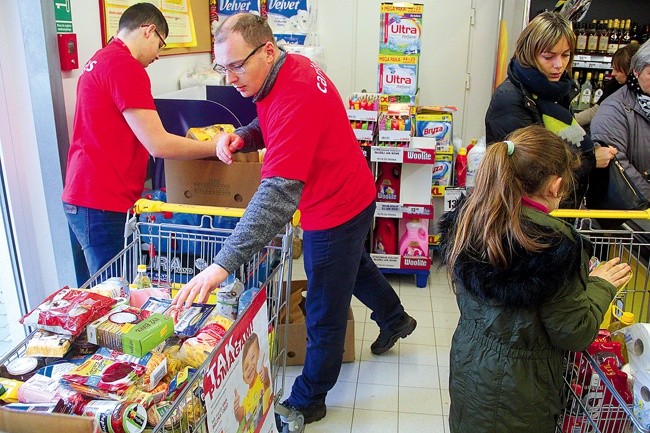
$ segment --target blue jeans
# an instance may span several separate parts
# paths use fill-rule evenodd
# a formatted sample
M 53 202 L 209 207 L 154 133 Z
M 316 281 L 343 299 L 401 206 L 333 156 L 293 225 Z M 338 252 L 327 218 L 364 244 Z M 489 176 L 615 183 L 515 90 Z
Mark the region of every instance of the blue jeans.
M 126 220 L 126 213 L 104 211 L 64 203 L 63 204 L 67 219 L 72 232 L 80 244 L 83 251 L 88 271 L 91 276 L 118 254 L 124 248 L 124 232 Z
M 336 383 L 341 368 L 348 311 L 353 294 L 372 311 L 371 317 L 383 330 L 396 324 L 404 311 L 397 294 L 365 250 L 365 242 L 371 226 L 375 208 L 374 203 L 348 222 L 332 229 L 303 232 L 303 246 L 305 269 L 308 280 L 308 287 L 306 299 L 306 325 L 308 338 L 305 362 L 301 375 L 295 381 L 288 402 L 291 406 L 303 407 L 324 402 L 327 393 Z

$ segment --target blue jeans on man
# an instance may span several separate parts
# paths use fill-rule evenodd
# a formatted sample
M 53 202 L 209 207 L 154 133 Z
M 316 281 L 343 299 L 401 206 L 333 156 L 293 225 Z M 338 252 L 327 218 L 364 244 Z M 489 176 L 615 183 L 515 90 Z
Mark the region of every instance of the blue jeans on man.
M 298 409 L 318 405 L 324 405 L 326 394 L 336 383 L 341 368 L 348 311 L 353 294 L 372 311 L 371 318 L 383 329 L 388 329 L 399 321 L 404 314 L 404 309 L 397 294 L 365 250 L 365 243 L 372 223 L 375 207 L 374 203 L 348 222 L 331 229 L 304 232 L 303 239 L 304 264 L 308 282 L 306 301 L 306 325 L 308 338 L 305 362 L 301 375 L 295 380 L 290 397 L 285 403 Z
M 124 247 L 124 234 L 126 219 L 126 213 L 115 212 L 98 210 L 70 204 L 64 202 L 63 205 L 70 228 L 82 248 L 88 270 L 91 276 L 97 272 L 120 252 Z

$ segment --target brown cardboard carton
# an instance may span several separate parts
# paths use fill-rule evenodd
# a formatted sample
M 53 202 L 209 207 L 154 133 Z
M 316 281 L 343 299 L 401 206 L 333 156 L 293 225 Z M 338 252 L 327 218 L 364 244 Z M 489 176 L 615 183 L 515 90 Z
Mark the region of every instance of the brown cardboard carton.
M 168 202 L 173 203 L 199 205 L 242 208 L 246 207 L 259 185 L 261 177 L 261 163 L 249 162 L 234 162 L 230 165 L 214 160 L 165 160 L 165 169 L 166 189 Z
M 278 328 L 280 338 L 282 338 L 282 333 L 287 329 L 287 354 L 286 365 L 303 365 L 306 353 L 307 335 L 306 326 L 303 319 L 294 317 L 288 325 L 281 323 Z M 351 307 L 348 312 L 348 316 L 344 347 L 343 362 L 353 362 L 355 358 L 354 319 Z M 291 281 L 291 290 L 292 294 L 307 290 L 307 281 L 303 280 Z M 281 311 L 280 321 L 283 322 L 286 313 Z M 289 297 L 296 302 L 296 296 Z M 295 311 L 295 308 L 290 308 L 290 311 Z
M 0 408 L 0 432 L 9 433 L 59 432 L 92 433 L 99 430 L 95 430 L 94 418 L 68 415 L 30 412 L 17 411 Z

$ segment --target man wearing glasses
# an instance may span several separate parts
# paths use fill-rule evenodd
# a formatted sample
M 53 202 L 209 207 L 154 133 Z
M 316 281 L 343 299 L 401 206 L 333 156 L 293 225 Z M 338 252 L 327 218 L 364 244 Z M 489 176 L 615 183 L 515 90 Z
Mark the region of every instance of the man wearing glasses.
M 166 46 L 164 38 L 168 35 L 168 25 L 162 13 L 150 3 L 138 3 L 126 9 L 120 19 L 117 34 L 105 47 L 96 52 L 85 65 L 78 81 L 73 133 L 67 161 L 66 178 L 62 199 L 71 230 L 81 246 L 89 273 L 95 273 L 122 249 L 124 242 L 124 228 L 126 213 L 140 196 L 143 190 L 149 156 L 174 159 L 191 159 L 214 156 L 216 152 L 216 141 L 201 142 L 174 135 L 165 131 L 156 109 L 151 91 L 151 84 L 145 68 L 159 57 L 159 52 Z M 84 281 L 83 275 L 78 275 L 78 280 Z
M 405 312 L 397 294 L 363 248 L 373 220 L 376 193 L 374 179 L 350 126 L 342 99 L 331 80 L 306 57 L 286 53 L 277 47 L 271 30 L 265 20 L 254 14 L 238 14 L 226 19 L 215 34 L 215 70 L 225 73 L 227 83 L 231 84 L 245 97 L 253 97 L 259 118 L 232 134 L 223 134 L 217 142 L 217 155 L 224 162 L 231 163 L 232 152 L 266 147 L 261 183 L 234 232 L 225 242 L 212 265 L 192 279 L 175 298 L 175 305 L 190 304 L 195 297 L 201 302 L 232 272 L 270 241 L 290 219 L 297 208 L 301 209 L 301 223 L 304 230 L 304 260 L 308 283 L 306 306 L 306 322 L 308 341 L 304 367 L 283 406 L 302 412 L 307 423 L 319 420 L 326 415 L 325 396 L 336 383 L 341 367 L 348 310 L 353 294 L 373 311 L 371 317 L 379 325 L 380 335 L 371 346 L 372 354 L 379 355 L 389 350 L 398 339 L 408 336 L 416 328 L 416 321 Z

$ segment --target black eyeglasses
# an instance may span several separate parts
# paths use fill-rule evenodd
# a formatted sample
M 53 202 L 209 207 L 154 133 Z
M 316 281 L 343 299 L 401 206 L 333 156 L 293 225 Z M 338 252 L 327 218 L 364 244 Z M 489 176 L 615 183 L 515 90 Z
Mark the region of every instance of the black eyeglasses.
M 141 27 L 147 27 L 151 25 L 153 25 L 155 34 L 157 35 L 160 40 L 159 46 L 159 50 L 160 50 L 166 47 L 167 44 L 166 43 L 164 39 L 157 30 L 155 26 L 155 24 L 142 24 Z
M 237 65 L 227 66 L 229 67 L 222 66 L 215 63 L 213 67 L 214 71 L 219 73 L 225 75 L 227 71 L 236 74 L 241 74 L 245 72 L 244 65 L 250 57 L 254 55 L 258 50 L 266 45 L 266 42 L 265 42 L 254 49 L 242 62 Z

